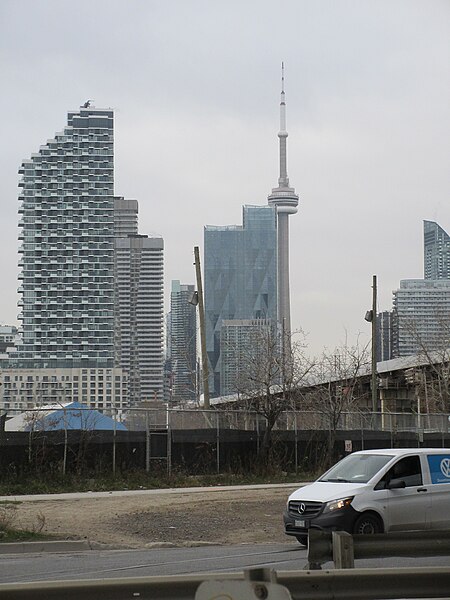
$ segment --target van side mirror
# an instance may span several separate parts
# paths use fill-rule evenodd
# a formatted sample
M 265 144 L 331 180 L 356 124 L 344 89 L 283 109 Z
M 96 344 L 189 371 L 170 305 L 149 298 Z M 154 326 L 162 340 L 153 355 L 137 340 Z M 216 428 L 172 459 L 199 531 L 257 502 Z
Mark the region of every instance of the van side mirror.
M 387 489 L 401 489 L 406 487 L 406 484 L 404 480 L 400 479 L 393 479 L 387 483 Z

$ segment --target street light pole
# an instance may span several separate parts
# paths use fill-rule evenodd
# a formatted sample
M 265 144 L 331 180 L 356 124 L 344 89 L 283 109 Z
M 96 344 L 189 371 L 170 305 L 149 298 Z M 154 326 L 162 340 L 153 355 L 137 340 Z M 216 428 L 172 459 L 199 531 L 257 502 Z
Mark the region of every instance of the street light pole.
M 372 387 L 372 411 L 373 413 L 377 412 L 378 406 L 377 374 L 377 276 L 373 274 L 373 283 L 372 288 L 373 292 L 372 305 L 372 319 L 371 323 L 372 327 L 372 381 L 371 379 Z
M 203 294 L 199 249 L 196 245 L 194 248 L 194 253 L 196 274 L 198 301 L 200 327 L 201 349 L 203 383 L 204 403 L 204 409 L 210 409 L 209 385 L 208 362 L 206 350 L 205 314 L 204 311 Z

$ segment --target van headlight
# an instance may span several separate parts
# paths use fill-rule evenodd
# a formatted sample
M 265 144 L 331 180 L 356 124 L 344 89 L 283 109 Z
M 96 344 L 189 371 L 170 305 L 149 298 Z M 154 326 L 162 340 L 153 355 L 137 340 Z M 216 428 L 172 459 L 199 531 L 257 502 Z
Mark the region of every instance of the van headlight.
M 334 500 L 326 503 L 323 513 L 327 513 L 336 511 L 341 510 L 350 506 L 354 496 L 350 496 L 352 497 L 347 497 Z

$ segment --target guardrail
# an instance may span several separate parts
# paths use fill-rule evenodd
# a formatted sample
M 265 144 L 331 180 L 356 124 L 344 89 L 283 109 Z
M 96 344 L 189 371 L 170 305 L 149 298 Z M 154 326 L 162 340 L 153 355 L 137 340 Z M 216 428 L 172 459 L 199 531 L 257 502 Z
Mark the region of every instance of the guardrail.
M 127 600 L 133 598 L 140 600 L 153 600 L 163 598 L 167 600 L 208 600 L 227 597 L 259 600 L 381 600 L 385 599 L 448 598 L 450 587 L 450 567 L 386 569 L 348 569 L 324 571 L 267 571 L 262 569 L 252 570 L 246 573 L 215 573 L 204 575 L 129 578 L 125 579 L 41 582 L 6 584 L 0 584 L 0 597 L 4 600 L 61 600 L 80 600 Z
M 443 530 L 439 531 L 420 531 L 367 535 L 352 535 L 346 532 L 340 531 L 327 532 L 316 529 L 310 529 L 308 535 L 308 559 L 309 569 L 320 570 L 322 565 L 333 560 L 335 568 L 343 569 L 354 568 L 354 559 L 396 557 L 450 556 L 450 531 Z

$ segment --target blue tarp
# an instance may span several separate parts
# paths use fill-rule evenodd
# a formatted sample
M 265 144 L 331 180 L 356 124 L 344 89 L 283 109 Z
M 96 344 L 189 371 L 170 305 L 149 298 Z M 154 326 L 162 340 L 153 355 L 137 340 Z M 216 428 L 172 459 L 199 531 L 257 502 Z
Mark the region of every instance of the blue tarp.
M 112 430 L 125 431 L 128 429 L 121 423 L 116 421 L 116 425 L 114 427 L 114 419 L 97 411 L 77 402 L 73 402 L 60 407 L 55 406 L 47 407 L 43 407 L 34 411 L 29 411 L 6 422 L 6 430 L 29 431 L 75 430 L 86 430 L 90 431 L 101 430 Z

